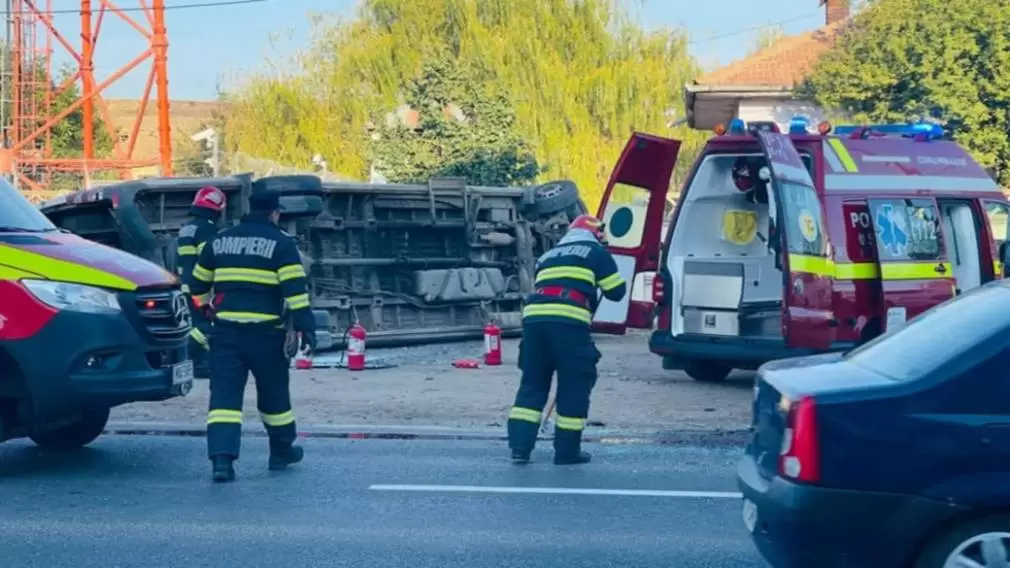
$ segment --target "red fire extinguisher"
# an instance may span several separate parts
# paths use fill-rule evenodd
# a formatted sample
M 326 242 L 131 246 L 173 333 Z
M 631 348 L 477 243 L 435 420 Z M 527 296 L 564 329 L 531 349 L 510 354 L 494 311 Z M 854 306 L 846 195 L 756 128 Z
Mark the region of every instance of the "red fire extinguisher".
M 359 371 L 365 368 L 366 329 L 357 322 L 348 330 L 348 338 L 346 350 L 347 356 L 347 369 L 353 371 Z
M 491 366 L 501 365 L 502 361 L 501 338 L 501 329 L 492 320 L 484 327 L 484 340 L 485 346 L 484 361 L 486 365 Z

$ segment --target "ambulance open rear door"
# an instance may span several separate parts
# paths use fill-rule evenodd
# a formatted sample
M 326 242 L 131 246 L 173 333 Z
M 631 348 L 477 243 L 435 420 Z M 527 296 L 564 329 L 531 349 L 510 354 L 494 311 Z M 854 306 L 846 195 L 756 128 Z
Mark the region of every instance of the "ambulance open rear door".
M 626 145 L 610 178 L 596 215 L 604 222 L 608 246 L 628 287 L 626 296 L 619 303 L 602 298 L 594 316 L 593 331 L 623 335 L 628 327 L 650 329 L 654 318 L 654 304 L 649 296 L 645 299 L 632 299 L 636 275 L 658 271 L 664 217 L 671 178 L 681 145 L 680 141 L 635 132 Z
M 825 227 L 825 215 L 813 181 L 800 156 L 787 135 L 766 131 L 756 133 L 770 168 L 769 214 L 772 226 L 769 243 L 778 256 L 778 264 L 783 276 L 783 298 L 782 321 L 785 341 L 788 347 L 820 350 L 828 350 L 834 341 L 838 324 L 833 309 L 833 294 L 834 274 L 830 243 Z

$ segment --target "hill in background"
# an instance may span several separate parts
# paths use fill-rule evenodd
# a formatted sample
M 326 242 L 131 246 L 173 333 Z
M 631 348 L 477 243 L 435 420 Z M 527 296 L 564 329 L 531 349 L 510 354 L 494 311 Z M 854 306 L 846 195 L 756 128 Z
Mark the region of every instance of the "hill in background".
M 179 150 L 193 146 L 190 137 L 206 125 L 212 124 L 217 111 L 222 108 L 222 104 L 214 101 L 200 101 L 172 100 L 170 104 L 170 112 L 173 142 L 174 158 L 179 159 Z M 153 100 L 147 105 L 134 154 L 134 158 L 144 158 L 158 156 L 158 130 L 157 107 Z M 136 116 L 140 100 L 112 99 L 107 101 L 114 124 L 121 133 L 128 135 Z

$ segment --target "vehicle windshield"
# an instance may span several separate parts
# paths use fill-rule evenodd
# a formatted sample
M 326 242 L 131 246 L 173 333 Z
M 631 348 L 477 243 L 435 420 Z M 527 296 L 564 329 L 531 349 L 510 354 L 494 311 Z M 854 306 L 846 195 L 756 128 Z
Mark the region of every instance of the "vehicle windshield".
M 1005 333 L 1010 324 L 1010 291 L 1005 286 L 999 285 L 977 289 L 949 302 L 937 306 L 913 319 L 903 328 L 893 333 L 888 333 L 850 352 L 845 356 L 846 360 L 897 381 L 908 381 L 921 378 L 940 366 L 968 352 L 978 344 L 998 334 Z
M 57 230 L 51 221 L 5 180 L 0 179 L 0 232 L 40 232 Z

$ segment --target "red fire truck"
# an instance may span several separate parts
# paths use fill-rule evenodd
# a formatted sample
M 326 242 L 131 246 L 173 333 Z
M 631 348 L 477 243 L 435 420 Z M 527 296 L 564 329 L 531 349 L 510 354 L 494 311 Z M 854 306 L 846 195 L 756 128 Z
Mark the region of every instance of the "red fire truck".
M 823 122 L 814 130 L 806 120 L 798 117 L 783 134 L 774 123 L 750 123 L 734 120 L 707 143 L 686 180 L 665 239 L 660 237 L 670 180 L 681 142 L 636 132 L 629 141 L 613 173 L 600 208 L 612 252 L 629 283 L 639 273 L 655 272 L 652 301 L 628 298 L 621 302 L 603 301 L 595 317 L 595 327 L 602 332 L 623 333 L 626 328 L 652 328 L 650 350 L 662 357 L 664 368 L 681 369 L 698 381 L 721 381 L 734 369 L 752 369 L 769 360 L 847 349 L 897 327 L 931 307 L 1003 275 L 1002 260 L 1010 204 L 990 175 L 958 144 L 943 139 L 943 129 L 933 124 L 880 125 L 835 127 Z

